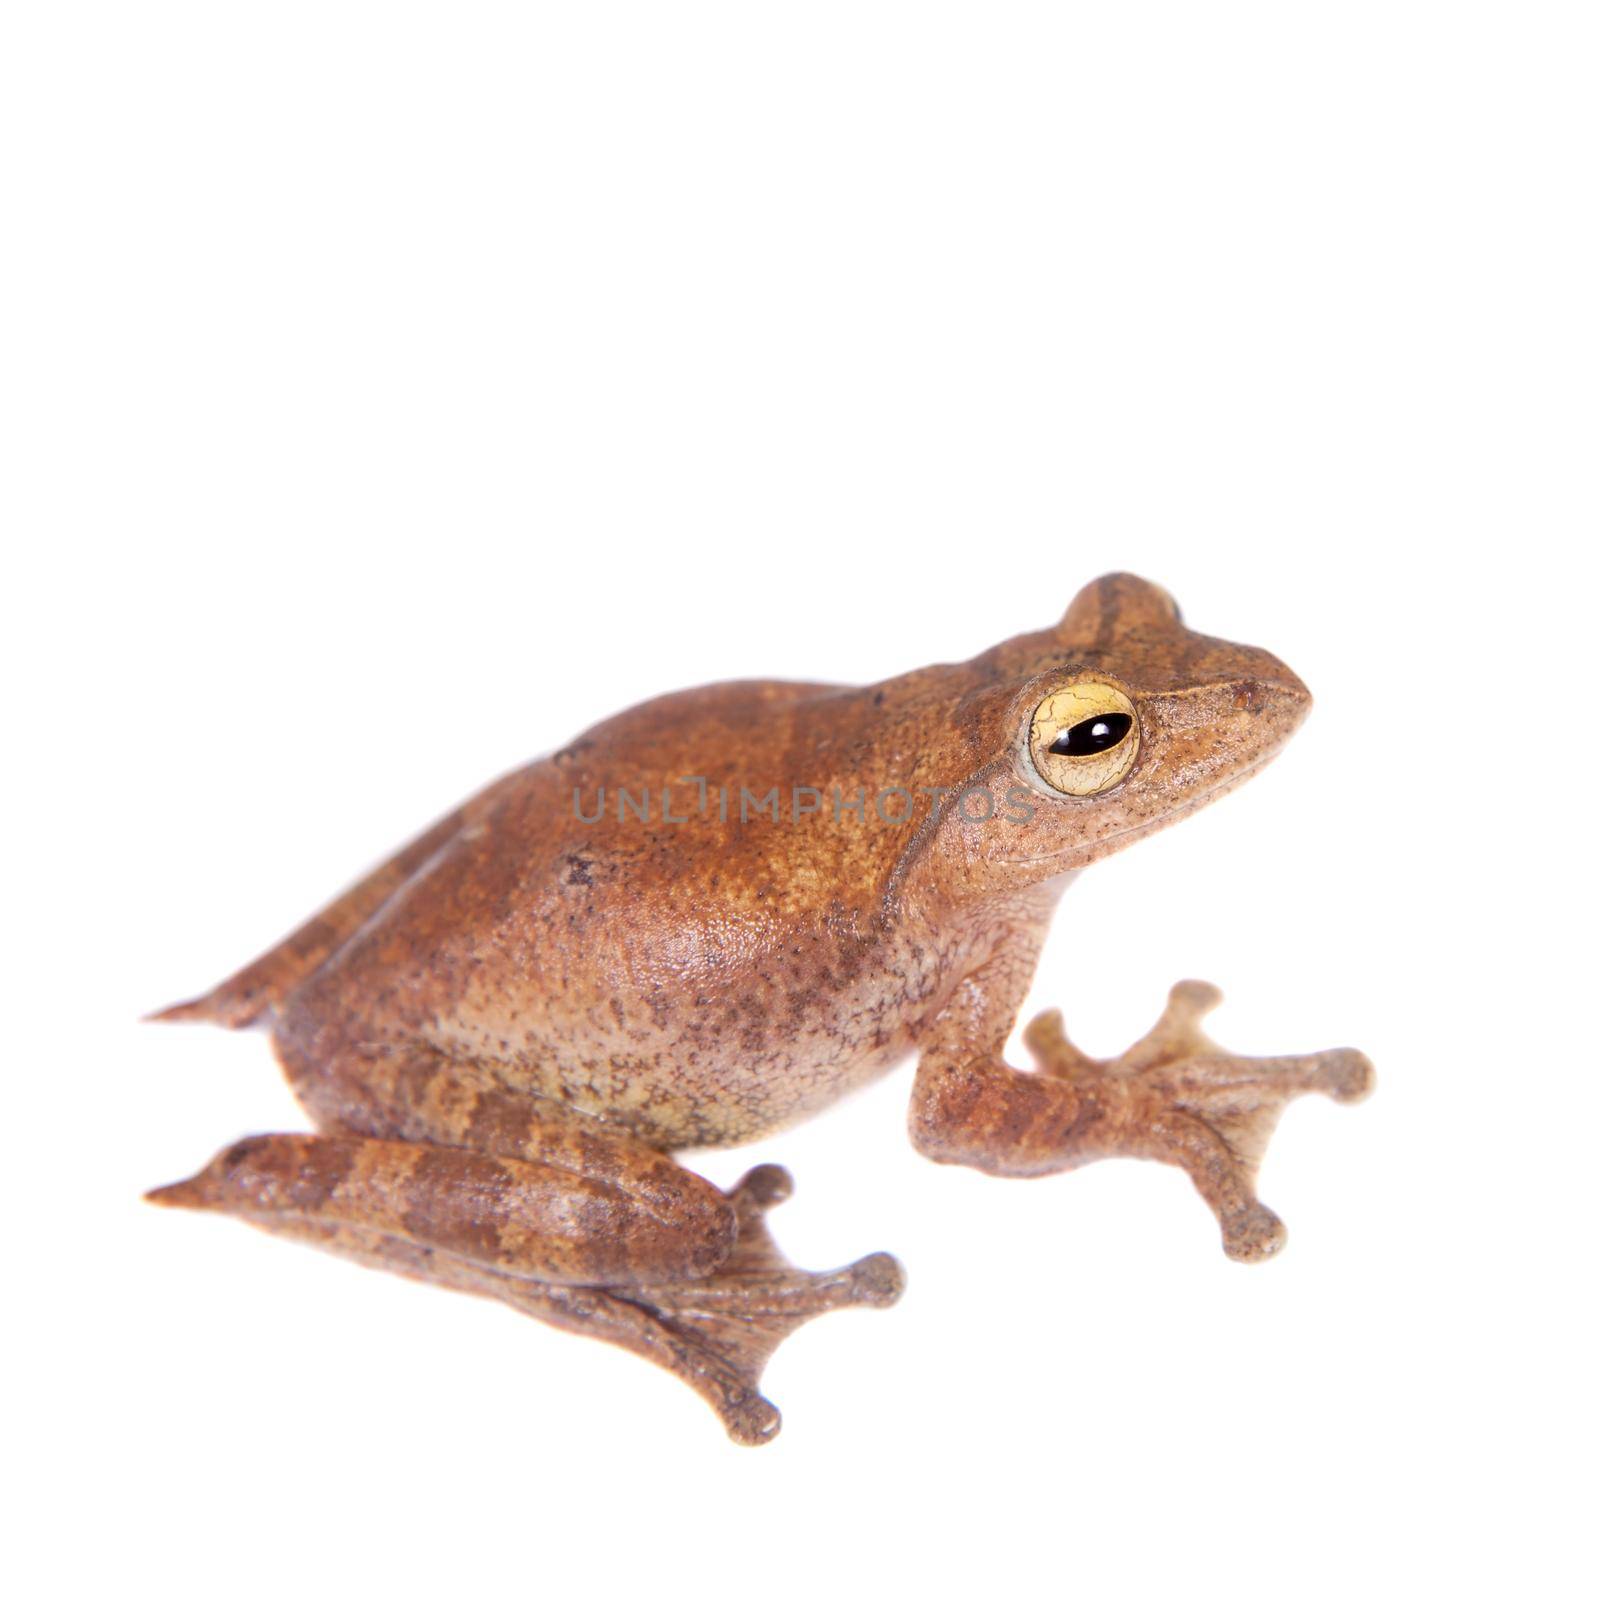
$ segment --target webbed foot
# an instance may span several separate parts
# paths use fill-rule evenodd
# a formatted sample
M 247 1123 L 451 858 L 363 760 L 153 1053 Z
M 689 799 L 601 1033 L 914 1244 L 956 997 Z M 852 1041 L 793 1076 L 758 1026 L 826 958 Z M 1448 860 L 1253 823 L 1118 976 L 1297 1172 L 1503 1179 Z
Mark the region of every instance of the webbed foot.
M 893 1304 L 904 1290 L 904 1271 L 893 1256 L 879 1252 L 835 1271 L 812 1273 L 793 1267 L 773 1240 L 763 1214 L 789 1197 L 794 1186 L 788 1170 L 772 1164 L 753 1168 L 729 1193 L 739 1221 L 737 1241 L 729 1257 L 711 1277 L 657 1286 L 630 1293 L 677 1338 L 706 1352 L 712 1372 L 727 1374 L 701 1387 L 738 1443 L 762 1443 L 775 1436 L 781 1423 L 778 1411 L 756 1389 L 771 1353 L 796 1329 L 823 1312 L 851 1305 L 883 1307 Z
M 1286 1103 L 1299 1094 L 1315 1091 L 1349 1104 L 1370 1093 L 1375 1078 L 1370 1061 L 1356 1049 L 1337 1049 L 1306 1055 L 1251 1058 L 1224 1051 L 1204 1034 L 1198 1020 L 1221 1003 L 1221 992 L 1210 984 L 1187 980 L 1172 987 L 1165 1010 L 1150 1031 L 1120 1056 L 1103 1062 L 1086 1056 L 1067 1039 L 1059 1011 L 1045 1011 L 1028 1026 L 1023 1037 L 1043 1076 L 1068 1081 L 1085 1101 L 1082 1142 L 1085 1161 L 1112 1154 L 1154 1158 L 1183 1167 L 1220 1220 L 1226 1254 L 1237 1260 L 1261 1260 L 1279 1252 L 1286 1239 L 1284 1224 L 1255 1194 L 1255 1174 Z
M 891 1306 L 904 1288 L 904 1271 L 893 1256 L 878 1252 L 832 1272 L 810 1273 L 792 1266 L 773 1241 L 763 1214 L 792 1194 L 792 1178 L 782 1166 L 764 1165 L 753 1169 L 729 1192 L 739 1223 L 736 1243 L 726 1260 L 708 1277 L 621 1289 L 566 1289 L 511 1283 L 501 1285 L 502 1297 L 544 1319 L 630 1348 L 678 1375 L 713 1406 L 734 1441 L 755 1446 L 775 1438 L 782 1424 L 779 1410 L 759 1392 L 758 1383 L 770 1356 L 790 1333 L 825 1311 L 853 1305 Z

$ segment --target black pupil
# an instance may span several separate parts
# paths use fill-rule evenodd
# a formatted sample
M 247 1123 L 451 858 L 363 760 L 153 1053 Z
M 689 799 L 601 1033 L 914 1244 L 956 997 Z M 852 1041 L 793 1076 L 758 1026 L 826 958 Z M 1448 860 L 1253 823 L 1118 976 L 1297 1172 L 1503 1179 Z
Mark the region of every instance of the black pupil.
M 1122 713 L 1110 713 L 1084 720 L 1070 727 L 1058 737 L 1050 747 L 1050 753 L 1078 757 L 1096 754 L 1112 748 L 1118 744 L 1127 736 L 1132 724 L 1132 716 Z

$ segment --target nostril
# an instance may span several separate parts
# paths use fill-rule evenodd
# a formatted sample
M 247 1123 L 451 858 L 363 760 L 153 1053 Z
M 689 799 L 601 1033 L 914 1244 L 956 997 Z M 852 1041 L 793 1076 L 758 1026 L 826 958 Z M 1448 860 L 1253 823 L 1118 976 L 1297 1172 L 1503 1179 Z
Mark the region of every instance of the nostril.
M 1286 668 L 1279 667 L 1277 671 L 1254 677 L 1235 680 L 1231 687 L 1229 708 L 1235 714 L 1254 718 L 1264 713 L 1290 717 L 1298 724 L 1311 705 L 1311 695 L 1299 678 Z

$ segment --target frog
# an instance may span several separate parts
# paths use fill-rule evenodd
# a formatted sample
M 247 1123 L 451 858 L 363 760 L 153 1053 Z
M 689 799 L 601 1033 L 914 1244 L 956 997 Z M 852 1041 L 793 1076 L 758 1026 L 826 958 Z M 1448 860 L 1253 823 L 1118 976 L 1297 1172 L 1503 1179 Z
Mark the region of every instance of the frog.
M 1058 1009 L 1042 1012 L 1020 1034 L 1032 1066 L 1005 1058 L 1058 901 L 1080 871 L 1229 793 L 1278 754 L 1311 707 L 1305 684 L 1272 653 L 1192 631 L 1166 589 L 1124 572 L 1084 586 L 1055 625 L 1010 639 L 964 662 L 928 666 L 863 687 L 780 680 L 733 681 L 649 698 L 495 782 L 430 827 L 265 954 L 199 998 L 156 1012 L 156 1019 L 263 1029 L 313 1130 L 239 1138 L 190 1178 L 150 1191 L 156 1204 L 222 1214 L 391 1272 L 485 1297 L 654 1360 L 705 1398 L 737 1443 L 767 1443 L 782 1419 L 759 1385 L 772 1351 L 809 1319 L 838 1307 L 891 1305 L 905 1286 L 899 1261 L 880 1251 L 831 1272 L 801 1270 L 779 1248 L 766 1216 L 793 1188 L 785 1168 L 762 1163 L 725 1191 L 684 1164 L 683 1153 L 746 1143 L 800 1122 L 913 1057 L 908 1136 L 923 1156 L 1004 1177 L 1037 1178 L 1122 1156 L 1179 1167 L 1214 1214 L 1229 1258 L 1260 1262 L 1281 1250 L 1285 1225 L 1256 1195 L 1258 1165 L 1285 1105 L 1308 1091 L 1354 1103 L 1373 1088 L 1373 1065 L 1356 1049 L 1252 1058 L 1221 1049 L 1200 1027 L 1221 996 L 1204 982 L 1179 982 L 1151 1030 L 1117 1057 L 1098 1060 L 1073 1045 Z

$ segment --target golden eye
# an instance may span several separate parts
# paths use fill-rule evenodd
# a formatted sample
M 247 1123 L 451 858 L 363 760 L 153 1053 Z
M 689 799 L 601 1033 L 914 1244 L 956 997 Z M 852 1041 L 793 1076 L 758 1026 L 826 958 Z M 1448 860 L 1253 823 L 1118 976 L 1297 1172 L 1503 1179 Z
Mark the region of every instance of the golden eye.
M 1053 787 L 1071 796 L 1086 797 L 1101 793 L 1121 781 L 1132 766 L 1139 746 L 1138 720 L 1132 701 L 1119 689 L 1105 682 L 1085 681 L 1057 691 L 1043 700 L 1034 712 L 1029 735 L 1030 752 L 1037 772 Z

